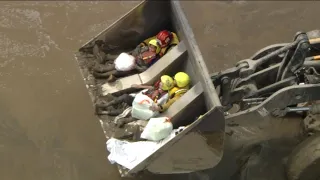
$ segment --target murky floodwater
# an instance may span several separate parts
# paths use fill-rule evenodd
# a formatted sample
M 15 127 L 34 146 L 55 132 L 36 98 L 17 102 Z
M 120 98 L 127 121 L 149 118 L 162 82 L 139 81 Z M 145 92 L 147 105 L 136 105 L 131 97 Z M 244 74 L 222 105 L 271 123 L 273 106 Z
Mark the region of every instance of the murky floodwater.
M 93 179 L 120 179 L 115 167 L 107 163 L 104 136 L 99 123 L 93 113 L 92 106 L 78 70 L 73 54 L 80 46 L 113 22 L 137 3 L 128 1 L 108 2 L 99 1 L 95 2 L 0 2 L 0 96 L 1 100 L 0 139 L 0 173 L 3 180 L 27 180 L 44 179 L 48 180 Z M 182 4 L 190 21 L 206 62 L 210 71 L 218 70 L 230 66 L 237 61 L 250 55 L 260 48 L 269 44 L 292 39 L 295 32 L 301 30 L 310 30 L 316 28 L 320 25 L 314 23 L 320 2 L 238 2 L 234 3 L 213 1 L 199 2 L 184 1 Z

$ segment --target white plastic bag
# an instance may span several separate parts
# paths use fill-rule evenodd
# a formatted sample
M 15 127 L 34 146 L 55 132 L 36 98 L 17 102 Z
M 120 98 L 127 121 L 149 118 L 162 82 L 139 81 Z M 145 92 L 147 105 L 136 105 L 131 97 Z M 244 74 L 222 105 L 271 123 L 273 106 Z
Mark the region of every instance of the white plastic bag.
M 141 93 L 137 94 L 132 104 L 132 117 L 142 120 L 148 120 L 153 117 L 157 116 L 159 113 L 160 112 L 155 112 L 149 109 L 152 106 L 156 105 L 156 104 L 152 99 L 145 95 Z
M 126 53 L 121 53 L 115 60 L 114 62 L 116 70 L 121 71 L 129 71 L 133 69 L 135 65 L 135 57 L 130 55 Z
M 158 141 L 163 139 L 169 136 L 171 133 L 173 129 L 172 123 L 170 122 L 169 118 L 165 117 L 160 117 L 158 118 L 151 118 L 148 123 L 141 135 L 141 138 L 153 141 Z
M 161 141 L 155 142 L 149 141 L 127 142 L 129 141 L 120 140 L 112 138 L 107 141 L 106 143 L 107 149 L 110 153 L 108 157 L 108 158 L 111 163 L 112 164 L 116 163 L 129 169 L 130 170 L 145 160 L 157 150 L 171 140 L 176 136 L 176 132 L 184 130 L 180 128 L 172 131 L 170 135 Z
M 146 141 L 134 142 L 130 142 L 111 138 L 106 142 L 107 149 L 110 153 L 108 157 L 108 159 L 111 163 L 112 164 L 116 163 L 125 167 L 126 168 L 131 169 L 147 158 L 150 155 L 157 149 L 159 145 L 155 142 Z

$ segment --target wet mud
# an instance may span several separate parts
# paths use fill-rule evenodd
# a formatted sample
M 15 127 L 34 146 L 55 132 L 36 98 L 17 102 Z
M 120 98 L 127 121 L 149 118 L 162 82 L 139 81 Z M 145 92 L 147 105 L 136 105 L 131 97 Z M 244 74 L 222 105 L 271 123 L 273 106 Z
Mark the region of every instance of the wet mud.
M 0 178 L 10 180 L 23 179 L 27 180 L 44 179 L 50 180 L 113 179 L 121 179 L 116 168 L 108 162 L 105 146 L 105 137 L 98 120 L 94 113 L 91 101 L 80 74 L 78 65 L 74 58 L 74 53 L 83 44 L 105 28 L 139 2 L 131 1 L 66 2 L 7 2 L 1 1 L 0 6 L 0 96 L 1 100 L 0 139 Z M 231 66 L 236 62 L 251 56 L 254 52 L 270 44 L 291 41 L 296 31 L 308 31 L 319 27 L 314 21 L 320 2 L 247 1 L 195 1 L 181 1 L 183 7 L 210 72 L 221 70 Z M 152 179 L 207 179 L 200 174 L 190 176 L 152 176 Z

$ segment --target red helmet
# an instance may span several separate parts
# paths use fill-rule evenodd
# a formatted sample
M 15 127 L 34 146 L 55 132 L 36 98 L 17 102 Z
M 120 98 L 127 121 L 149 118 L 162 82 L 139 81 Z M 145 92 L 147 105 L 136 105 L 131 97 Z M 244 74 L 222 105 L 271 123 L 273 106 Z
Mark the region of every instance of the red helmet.
M 166 30 L 162 30 L 164 31 L 160 31 L 156 36 L 156 37 L 159 42 L 161 46 L 162 47 L 166 47 L 164 46 L 170 45 L 168 44 L 172 41 L 173 37 L 172 33 Z

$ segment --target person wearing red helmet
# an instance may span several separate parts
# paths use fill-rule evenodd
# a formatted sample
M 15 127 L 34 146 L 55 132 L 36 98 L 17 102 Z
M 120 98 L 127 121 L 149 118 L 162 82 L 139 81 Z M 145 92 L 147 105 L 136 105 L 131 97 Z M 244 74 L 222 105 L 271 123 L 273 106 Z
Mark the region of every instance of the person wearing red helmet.
M 162 56 L 168 52 L 171 49 L 179 43 L 179 40 L 177 36 L 174 32 L 171 32 L 167 30 L 162 30 L 156 35 L 156 39 L 157 39 L 162 49 L 161 50 L 161 56 Z
M 93 76 L 96 78 L 106 78 L 108 82 L 114 82 L 118 78 L 127 76 L 133 73 L 140 73 L 144 71 L 153 64 L 164 55 L 172 48 L 178 44 L 179 40 L 176 34 L 172 32 L 166 30 L 162 30 L 155 36 L 149 38 L 140 43 L 135 49 L 127 53 L 137 58 L 138 62 L 142 63 L 138 63 L 132 71 L 117 71 L 113 62 L 115 61 L 120 54 L 115 54 L 113 55 L 102 52 L 98 53 L 96 51 L 95 55 L 99 62 L 93 68 Z M 99 47 L 100 48 L 104 46 L 104 42 L 100 41 L 96 41 L 96 48 L 93 50 L 99 51 Z M 153 51 L 157 52 L 154 55 Z
M 150 39 L 148 46 L 143 46 L 139 51 L 135 51 L 135 52 L 131 54 L 135 59 L 135 63 L 134 67 L 130 70 L 125 71 L 123 70 L 117 70 L 115 62 L 104 67 L 100 65 L 95 66 L 93 69 L 93 76 L 96 78 L 107 78 L 108 83 L 109 82 L 113 82 L 118 78 L 127 76 L 134 73 L 139 73 L 143 72 L 156 62 L 160 57 L 161 48 L 157 40 L 156 39 L 152 39 L 151 41 Z

